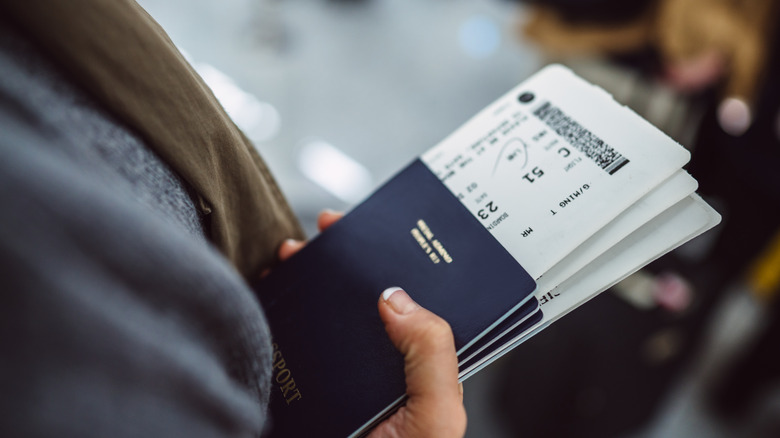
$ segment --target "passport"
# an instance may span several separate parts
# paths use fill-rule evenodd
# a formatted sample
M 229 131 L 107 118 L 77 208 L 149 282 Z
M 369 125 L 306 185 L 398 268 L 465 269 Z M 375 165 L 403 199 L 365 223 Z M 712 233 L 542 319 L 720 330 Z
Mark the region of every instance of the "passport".
M 404 362 L 389 340 L 376 310 L 380 292 L 389 286 L 399 286 L 424 307 L 444 318 L 453 329 L 461 382 L 643 265 L 718 224 L 720 215 L 695 194 L 696 180 L 682 169 L 690 157 L 688 151 L 600 89 L 584 81 L 562 66 L 550 65 L 505 94 L 407 166 L 327 230 L 253 286 L 265 310 L 273 338 L 273 365 L 270 413 L 272 436 L 362 436 L 405 402 Z
M 281 426 L 273 430 L 280 436 L 347 436 L 402 399 L 405 393 L 403 361 L 389 340 L 377 312 L 378 293 L 392 285 L 400 285 L 419 304 L 447 320 L 452 327 L 457 351 L 464 350 L 481 335 L 530 301 L 536 310 L 535 282 L 525 270 L 458 200 L 421 161 L 416 160 L 359 206 L 312 241 L 301 251 L 279 266 L 257 286 L 273 335 L 275 361 L 270 419 Z

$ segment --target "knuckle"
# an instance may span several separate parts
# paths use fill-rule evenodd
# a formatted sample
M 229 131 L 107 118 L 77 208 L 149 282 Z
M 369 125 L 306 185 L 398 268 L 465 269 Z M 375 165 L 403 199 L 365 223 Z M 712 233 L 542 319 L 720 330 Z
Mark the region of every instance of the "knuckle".
M 433 317 L 428 319 L 428 320 L 421 330 L 425 338 L 436 344 L 444 343 L 453 341 L 452 331 L 450 326 L 444 319 L 437 317 Z
M 418 347 L 430 352 L 445 351 L 454 347 L 454 338 L 449 324 L 441 318 L 436 317 L 427 320 L 419 326 L 415 338 Z

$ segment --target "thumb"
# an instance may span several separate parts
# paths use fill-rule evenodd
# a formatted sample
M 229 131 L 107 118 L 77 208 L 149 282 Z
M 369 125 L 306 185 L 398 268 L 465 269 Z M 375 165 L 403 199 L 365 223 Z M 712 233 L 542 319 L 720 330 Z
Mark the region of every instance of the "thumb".
M 383 292 L 378 304 L 380 315 L 390 339 L 404 357 L 408 400 L 406 405 L 377 429 L 377 436 L 402 436 L 407 437 L 426 436 L 459 437 L 465 433 L 466 417 L 462 401 L 462 390 L 458 382 L 458 364 L 452 331 L 446 321 L 418 305 L 406 292 L 399 288 L 389 288 Z

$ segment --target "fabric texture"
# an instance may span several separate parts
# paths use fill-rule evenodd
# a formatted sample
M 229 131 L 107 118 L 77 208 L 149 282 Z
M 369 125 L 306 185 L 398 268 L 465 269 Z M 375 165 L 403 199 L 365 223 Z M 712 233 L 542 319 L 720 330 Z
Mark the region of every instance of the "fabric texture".
M 269 331 L 257 300 L 237 271 L 205 238 L 201 216 L 184 182 L 134 134 L 78 89 L 19 34 L 0 23 L 0 191 L 0 276 L 3 280 L 0 313 L 0 436 L 128 437 L 133 436 L 258 436 L 264 427 L 270 387 L 271 352 Z
M 89 171 L 101 174 L 98 178 L 124 183 L 122 189 L 129 191 L 133 198 L 205 243 L 205 232 L 201 215 L 185 183 L 154 153 L 148 148 L 140 138 L 117 122 L 79 89 L 75 87 L 18 31 L 7 26 L 0 29 L 0 48 L 3 64 L 2 84 L 6 98 L 40 119 L 38 123 L 47 129 L 53 129 L 71 141 L 64 144 L 61 152 L 89 167 Z
M 0 276 L 3 280 L 0 311 L 0 436 L 258 436 L 265 426 L 270 385 L 270 335 L 260 306 L 246 282 L 275 261 L 276 249 L 286 237 L 303 238 L 303 232 L 259 155 L 157 24 L 133 0 L 77 0 L 62 2 L 0 0 L 0 28 L 7 22 L 33 44 L 3 38 L 0 64 Z
M 211 240 L 245 277 L 255 276 L 275 260 L 276 250 L 285 238 L 303 238 L 303 232 L 265 165 L 252 145 L 232 122 L 211 92 L 155 21 L 132 0 L 71 0 L 67 2 L 0 0 L 0 13 L 27 33 L 42 50 L 66 71 L 71 79 L 139 136 L 194 189 L 198 196 L 200 210 L 204 213 Z

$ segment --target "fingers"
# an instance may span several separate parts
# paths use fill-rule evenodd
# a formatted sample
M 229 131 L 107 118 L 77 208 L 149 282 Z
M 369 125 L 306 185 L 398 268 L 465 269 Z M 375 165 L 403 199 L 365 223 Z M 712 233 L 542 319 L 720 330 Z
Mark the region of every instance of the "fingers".
M 389 437 L 398 436 L 410 437 L 423 436 L 460 437 L 465 433 L 466 417 L 462 402 L 462 390 L 458 382 L 458 365 L 452 332 L 446 321 L 415 303 L 407 293 L 399 288 L 391 288 L 384 291 L 379 301 L 379 312 L 391 341 L 404 356 L 408 401 L 405 407 L 377 428 L 373 436 Z
M 304 242 L 293 239 L 286 239 L 279 248 L 278 252 L 278 256 L 281 261 L 285 261 L 298 251 L 305 246 Z
M 323 231 L 329 227 L 345 215 L 342 213 L 331 210 L 324 210 L 319 214 L 318 219 L 318 230 Z
M 293 239 L 288 239 L 283 242 L 278 251 L 278 256 L 281 261 L 285 261 L 305 246 L 305 242 L 298 241 Z M 343 217 L 343 213 L 337 212 L 330 210 L 325 210 L 318 215 L 318 228 L 321 232 Z

